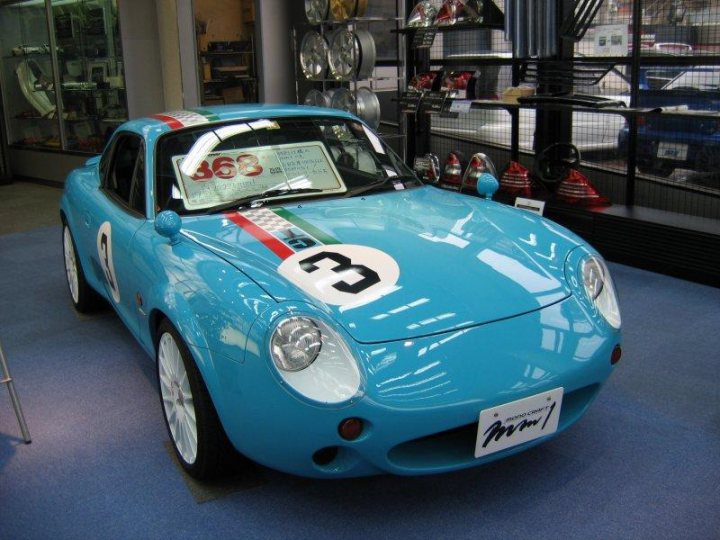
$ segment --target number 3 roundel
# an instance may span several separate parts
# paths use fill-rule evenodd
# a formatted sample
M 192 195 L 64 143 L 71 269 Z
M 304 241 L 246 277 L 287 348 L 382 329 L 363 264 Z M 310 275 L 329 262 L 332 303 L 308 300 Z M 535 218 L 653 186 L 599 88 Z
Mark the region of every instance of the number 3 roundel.
M 393 291 L 399 277 L 399 268 L 395 260 L 386 253 L 371 247 L 347 244 L 331 244 L 304 249 L 284 260 L 278 269 L 280 274 L 309 294 L 328 304 L 342 306 L 353 304 L 361 305 L 372 301 Z

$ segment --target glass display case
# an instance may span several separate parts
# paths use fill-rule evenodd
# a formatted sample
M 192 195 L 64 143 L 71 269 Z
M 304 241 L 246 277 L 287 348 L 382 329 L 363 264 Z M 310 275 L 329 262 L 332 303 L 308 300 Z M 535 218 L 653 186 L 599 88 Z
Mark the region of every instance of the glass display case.
M 0 8 L 0 73 L 8 141 L 11 147 L 49 149 L 93 153 L 101 151 L 107 138 L 119 124 L 127 119 L 127 109 L 116 0 L 26 0 L 2 4 Z

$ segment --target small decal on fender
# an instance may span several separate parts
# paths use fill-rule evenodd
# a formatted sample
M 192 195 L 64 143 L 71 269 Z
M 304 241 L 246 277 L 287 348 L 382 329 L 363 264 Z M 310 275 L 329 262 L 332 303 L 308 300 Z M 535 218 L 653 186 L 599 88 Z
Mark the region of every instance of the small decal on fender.
M 100 226 L 97 237 L 97 249 L 100 262 L 102 268 L 113 299 L 116 303 L 120 303 L 120 293 L 114 268 L 112 252 L 112 243 L 111 226 L 110 222 L 106 221 Z
M 296 253 L 285 259 L 278 268 L 280 274 L 307 293 L 330 305 L 342 306 L 347 309 L 371 302 L 394 291 L 400 274 L 399 267 L 395 260 L 387 254 L 377 249 L 366 246 L 347 244 L 335 244 L 310 247 Z

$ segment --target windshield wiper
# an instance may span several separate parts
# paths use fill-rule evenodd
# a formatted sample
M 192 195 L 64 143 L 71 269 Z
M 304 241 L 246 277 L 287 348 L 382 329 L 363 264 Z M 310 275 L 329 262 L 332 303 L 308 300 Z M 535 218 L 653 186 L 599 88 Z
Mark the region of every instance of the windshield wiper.
M 367 193 L 372 191 L 384 189 L 388 184 L 399 182 L 404 185 L 407 182 L 416 182 L 422 185 L 422 183 L 415 175 L 400 175 L 396 176 L 390 176 L 371 183 L 354 189 L 347 192 L 346 196 L 351 197 Z
M 238 209 L 246 206 L 251 207 L 258 206 L 262 206 L 262 202 L 266 199 L 281 197 L 286 195 L 290 195 L 308 193 L 319 193 L 325 190 L 314 188 L 282 188 L 280 189 L 272 189 L 228 202 L 202 209 L 206 213 L 216 213 L 234 209 Z
M 282 196 L 289 195 L 308 193 L 319 193 L 324 190 L 317 188 L 281 188 L 279 189 L 271 189 L 261 193 L 260 195 L 256 196 L 256 199 L 261 199 L 265 198 Z

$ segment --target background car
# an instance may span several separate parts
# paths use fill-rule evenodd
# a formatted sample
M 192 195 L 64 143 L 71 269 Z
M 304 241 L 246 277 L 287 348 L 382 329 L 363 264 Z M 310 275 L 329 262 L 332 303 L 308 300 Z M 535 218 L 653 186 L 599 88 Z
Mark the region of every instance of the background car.
M 219 473 L 232 447 L 255 461 L 294 474 L 319 477 L 357 476 L 380 473 L 427 474 L 471 467 L 518 452 L 548 439 L 581 418 L 620 358 L 620 314 L 612 282 L 602 258 L 582 240 L 553 222 L 490 200 L 498 182 L 483 177 L 481 199 L 423 184 L 366 124 L 342 111 L 290 106 L 235 106 L 166 113 L 120 125 L 102 156 L 70 174 L 61 201 L 65 266 L 71 299 L 77 310 L 88 311 L 100 296 L 110 304 L 147 353 L 156 359 L 162 409 L 177 458 L 188 473 L 203 480 Z
M 716 118 L 694 118 L 650 114 L 638 117 L 637 167 L 641 172 L 661 176 L 668 176 L 677 168 L 706 172 L 716 172 L 720 170 L 720 121 Z M 720 112 L 720 66 L 697 66 L 682 72 L 665 85 L 661 90 L 640 90 L 637 106 L 643 108 L 661 108 L 667 111 L 705 111 L 712 113 Z M 618 143 L 621 148 L 627 148 L 628 130 L 627 124 L 619 132 Z M 720 177 L 715 175 L 713 182 L 720 188 Z

